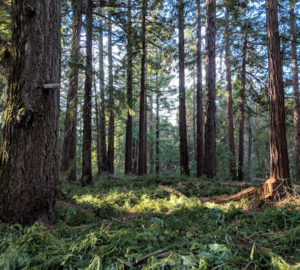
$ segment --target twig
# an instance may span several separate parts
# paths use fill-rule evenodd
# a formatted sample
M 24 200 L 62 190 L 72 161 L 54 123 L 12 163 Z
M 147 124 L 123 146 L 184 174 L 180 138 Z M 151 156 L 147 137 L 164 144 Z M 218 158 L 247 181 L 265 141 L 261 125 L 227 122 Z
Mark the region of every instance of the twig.
M 141 263 L 146 260 L 150 257 L 155 256 L 160 254 L 164 254 L 165 250 L 158 250 L 154 252 L 152 252 L 142 257 L 135 260 L 136 261 L 132 263 L 132 266 L 135 266 Z
M 212 268 L 211 270 L 215 270 L 218 269 L 223 266 L 229 264 L 229 262 L 224 262 L 226 263 L 223 263 Z

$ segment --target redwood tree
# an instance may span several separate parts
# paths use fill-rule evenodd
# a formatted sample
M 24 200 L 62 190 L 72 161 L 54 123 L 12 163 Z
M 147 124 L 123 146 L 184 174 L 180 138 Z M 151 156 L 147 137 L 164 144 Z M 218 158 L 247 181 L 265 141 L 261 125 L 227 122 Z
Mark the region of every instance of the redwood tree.
M 206 57 L 205 61 L 206 71 L 206 108 L 205 131 L 205 141 L 204 172 L 209 178 L 213 178 L 216 174 L 217 167 L 216 160 L 216 105 L 215 101 L 216 97 L 216 91 L 215 87 L 216 83 L 216 67 L 215 56 L 216 20 L 216 0 L 206 0 Z
M 181 174 L 190 175 L 189 166 L 187 139 L 186 118 L 185 95 L 185 83 L 184 62 L 184 58 L 185 60 L 184 53 L 184 0 L 178 0 L 178 23 L 179 41 L 178 46 L 179 52 L 178 50 L 179 56 L 179 126 L 180 148 L 180 170 Z
M 37 219 L 47 223 L 52 217 L 55 204 L 59 162 L 57 153 L 58 145 L 59 92 L 60 74 L 60 0 L 42 0 L 34 2 L 34 7 L 27 6 L 23 1 L 12 1 L 12 60 L 8 83 L 8 96 L 2 147 L 0 161 L 1 165 L 0 176 L 0 217 L 4 222 L 17 223 L 24 225 L 32 225 Z
M 280 40 L 278 28 L 278 17 L 277 12 L 278 0 L 266 0 L 267 29 L 268 47 L 269 73 L 269 91 L 270 113 L 270 179 L 266 181 L 264 187 L 265 195 L 268 196 L 279 198 L 279 199 L 286 195 L 286 191 L 291 184 L 290 180 L 289 161 L 288 156 L 286 134 L 285 117 L 284 94 L 281 57 L 280 56 Z
M 80 0 L 74 0 L 70 3 L 72 3 L 72 45 L 70 59 L 70 63 L 69 84 L 67 96 L 67 106 L 65 122 L 64 129 L 64 138 L 62 150 L 61 171 L 67 171 L 68 173 L 67 177 L 69 181 L 76 181 L 76 146 L 77 130 L 76 126 L 77 122 L 78 84 L 78 77 L 79 69 L 78 64 L 80 60 L 80 46 L 81 24 L 82 9 Z
M 81 184 L 84 186 L 92 182 L 92 175 L 91 152 L 91 144 L 92 139 L 91 124 L 91 120 L 92 110 L 91 112 L 92 104 L 91 100 L 92 92 L 92 80 L 93 76 L 92 65 L 92 12 L 93 1 L 91 0 L 87 0 L 86 17 L 86 51 L 85 84 L 84 100 L 83 113 L 83 134 L 82 157 L 82 175 Z

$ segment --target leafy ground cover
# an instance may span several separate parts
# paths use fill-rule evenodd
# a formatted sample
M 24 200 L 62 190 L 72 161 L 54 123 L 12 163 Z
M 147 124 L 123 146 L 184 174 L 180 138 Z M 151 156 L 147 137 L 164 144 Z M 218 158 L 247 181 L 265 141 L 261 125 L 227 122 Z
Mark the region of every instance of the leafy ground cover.
M 190 178 L 149 176 L 144 178 L 132 177 L 123 177 L 119 179 L 112 179 L 105 177 L 95 179 L 93 185 L 84 188 L 74 185 L 63 184 L 64 199 L 57 202 L 54 225 L 48 226 L 39 223 L 27 228 L 0 223 L 0 269 L 172 269 L 300 269 L 300 214 L 299 205 L 293 200 L 280 207 L 265 205 L 262 210 L 244 211 L 241 207 L 248 201 L 245 199 L 239 202 L 220 205 L 209 203 L 202 204 L 198 197 L 232 194 L 240 190 L 238 187 L 222 186 L 215 182 Z M 178 189 L 185 195 L 179 196 L 157 187 L 160 185 Z

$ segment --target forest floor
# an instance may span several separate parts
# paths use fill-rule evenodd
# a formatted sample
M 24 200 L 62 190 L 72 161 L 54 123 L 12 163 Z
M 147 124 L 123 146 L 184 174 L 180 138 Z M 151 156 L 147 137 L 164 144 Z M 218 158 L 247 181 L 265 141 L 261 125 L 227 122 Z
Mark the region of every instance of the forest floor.
M 57 202 L 54 225 L 48 226 L 39 223 L 27 228 L 0 223 L 0 269 L 149 269 L 285 269 L 300 269 L 300 198 L 292 198 L 279 205 L 265 205 L 260 209 L 245 211 L 242 206 L 248 203 L 248 198 L 220 205 L 209 202 L 203 203 L 198 199 L 203 197 L 233 194 L 243 189 L 236 184 L 224 185 L 215 181 L 171 176 L 165 177 L 149 176 L 141 178 L 132 176 L 117 178 L 103 177 L 95 179 L 93 185 L 83 188 L 77 185 L 63 184 L 64 199 Z

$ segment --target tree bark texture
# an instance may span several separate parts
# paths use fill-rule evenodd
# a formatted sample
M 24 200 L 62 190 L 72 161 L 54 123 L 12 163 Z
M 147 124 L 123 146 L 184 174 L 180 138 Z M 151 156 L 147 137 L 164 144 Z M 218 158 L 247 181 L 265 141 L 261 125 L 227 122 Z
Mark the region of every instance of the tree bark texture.
M 277 0 L 266 0 L 267 26 L 268 48 L 269 72 L 269 91 L 270 113 L 270 179 L 265 184 L 265 193 L 272 194 L 272 197 L 276 196 L 281 199 L 286 193 L 286 189 L 291 185 L 290 180 L 289 161 L 288 156 L 286 135 L 285 116 L 284 94 L 282 70 L 282 66 L 280 56 L 280 41 L 278 27 L 277 7 L 278 3 Z
M 203 172 L 203 117 L 202 84 L 202 63 L 201 59 L 202 55 L 201 48 L 201 9 L 200 0 L 197 0 L 197 61 L 197 99 L 196 97 L 197 103 L 197 143 L 196 159 L 197 167 L 197 176 L 200 178 Z
M 295 133 L 294 137 L 295 143 L 295 159 L 296 179 L 299 183 L 300 181 L 300 110 L 299 87 L 298 73 L 297 54 L 297 45 L 295 25 L 295 15 L 294 8 L 295 2 L 294 0 L 290 0 L 290 27 L 291 43 L 292 65 L 292 71 L 293 75 L 292 80 L 293 85 L 294 107 L 294 121 Z
M 103 35 L 103 18 L 100 18 L 99 27 L 99 68 L 100 90 L 100 99 L 99 120 L 100 145 L 99 143 L 100 149 L 99 148 L 100 153 L 100 159 L 101 173 L 107 171 L 107 161 L 106 140 L 106 130 L 105 109 L 105 93 L 104 72 L 104 56 Z M 102 14 L 102 10 L 100 7 L 100 15 Z
M 82 157 L 82 177 L 81 182 L 82 186 L 84 186 L 92 183 L 92 174 L 91 153 L 92 137 L 91 126 L 92 104 L 91 100 L 92 98 L 92 84 L 93 76 L 92 53 L 92 7 L 93 3 L 92 0 L 87 0 L 86 19 L 86 51 L 85 84 L 84 102 L 83 111 L 83 134 Z
M 216 174 L 217 167 L 216 160 L 216 105 L 215 101 L 216 97 L 216 91 L 215 87 L 216 81 L 216 70 L 215 49 L 216 27 L 215 23 L 216 19 L 216 0 L 206 0 L 206 56 L 205 60 L 206 72 L 206 111 L 205 128 L 204 167 L 204 172 L 208 178 L 213 178 Z
M 108 172 L 111 174 L 115 173 L 114 172 L 114 130 L 114 123 L 115 119 L 114 112 L 114 95 L 113 74 L 113 65 L 112 44 L 112 24 L 111 20 L 112 18 L 111 12 L 112 13 L 111 9 L 108 13 L 108 68 L 109 72 L 108 76 L 108 91 L 109 99 L 108 103 L 109 107 L 108 140 L 108 151 L 107 155 L 108 163 Z
M 242 57 L 242 62 L 241 83 L 240 102 L 240 106 L 239 125 L 240 123 L 239 130 L 239 145 L 238 176 L 238 180 L 241 181 L 244 179 L 244 171 L 243 173 L 244 167 L 244 139 L 245 117 L 245 102 L 246 104 L 245 98 L 246 76 L 246 69 L 247 47 L 247 33 L 245 33 L 244 42 L 243 40 Z
M 160 94 L 158 84 L 158 72 L 156 75 L 156 135 L 155 154 L 155 170 L 156 174 L 159 174 L 160 170 L 160 161 L 159 157 L 160 151 L 159 143 L 160 135 L 160 117 L 159 113 L 160 107 L 160 102 L 159 97 L 160 99 Z
M 185 97 L 185 75 L 184 70 L 185 62 L 184 64 L 185 59 L 184 54 L 184 0 L 178 0 L 178 22 L 179 42 L 178 46 L 179 52 L 178 50 L 179 56 L 179 126 L 180 148 L 180 170 L 181 174 L 190 175 L 189 166 L 188 150 L 187 139 L 186 114 Z
M 59 162 L 58 157 L 58 130 L 59 108 L 59 87 L 48 89 L 42 88 L 46 84 L 60 84 L 60 61 L 61 57 L 60 36 L 60 0 L 49 0 L 33 1 L 34 11 L 27 8 L 25 1 L 12 1 L 12 44 L 11 48 L 13 56 L 8 83 L 8 97 L 0 161 L 1 165 L 0 174 L 0 216 L 2 221 L 10 223 L 19 223 L 23 225 L 32 225 L 37 219 L 48 223 L 53 215 L 57 191 Z
M 132 32 L 131 9 L 131 0 L 127 0 L 127 103 L 128 109 L 126 127 L 126 132 L 125 155 L 125 174 L 132 173 L 133 165 L 132 163 L 133 159 L 133 151 L 132 124 L 132 120 L 133 92 L 133 80 L 132 61 L 133 55 Z
M 229 18 L 228 10 L 226 10 L 226 15 L 225 38 L 225 55 L 226 77 L 226 81 L 227 103 L 227 143 L 229 152 L 233 155 L 229 162 L 229 168 L 232 180 L 236 180 L 237 177 L 236 172 L 236 161 L 235 148 L 234 135 L 233 112 L 232 87 L 231 72 L 231 55 L 229 35 L 230 35 L 229 28 L 228 24 Z
M 140 108 L 139 131 L 139 142 L 138 165 L 138 174 L 143 175 L 147 174 L 147 157 L 146 144 L 147 140 L 146 127 L 146 120 L 147 114 L 146 110 L 147 102 L 147 88 L 146 83 L 147 79 L 146 60 L 146 26 L 147 4 L 147 0 L 143 0 L 142 15 L 142 53 L 141 76 L 141 80 L 140 103 Z
M 78 93 L 78 79 L 79 69 L 78 64 L 80 61 L 80 46 L 81 24 L 82 8 L 81 1 L 76 0 L 71 1 L 73 13 L 72 14 L 72 43 L 70 61 L 70 65 L 69 84 L 67 96 L 67 105 L 66 116 L 64 126 L 64 138 L 62 150 L 61 171 L 67 171 L 67 179 L 70 181 L 76 181 L 76 158 L 77 124 L 77 115 Z

